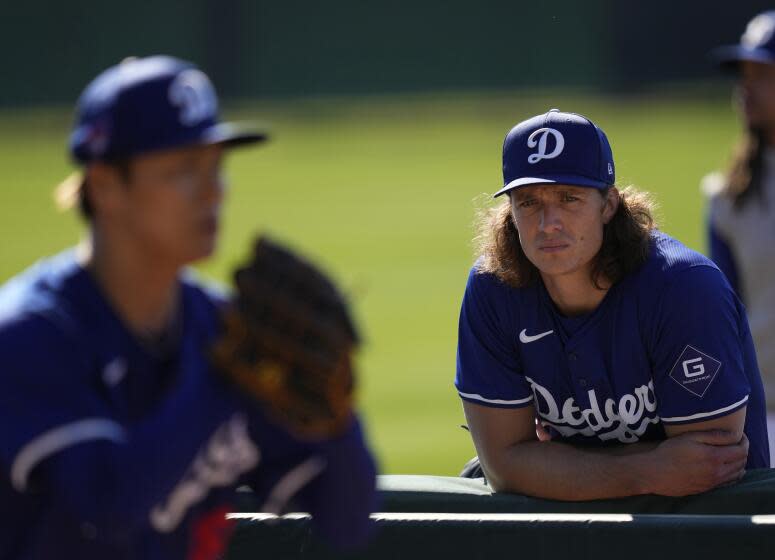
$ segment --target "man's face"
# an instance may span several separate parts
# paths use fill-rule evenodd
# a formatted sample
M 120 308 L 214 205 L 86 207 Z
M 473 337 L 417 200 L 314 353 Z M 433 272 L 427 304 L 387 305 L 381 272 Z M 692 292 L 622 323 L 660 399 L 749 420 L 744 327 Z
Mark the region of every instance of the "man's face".
M 113 218 L 121 221 L 120 227 L 127 236 L 146 251 L 173 265 L 180 266 L 210 255 L 214 251 L 218 232 L 220 208 L 224 192 L 224 185 L 221 175 L 223 148 L 219 146 L 194 146 L 162 151 L 136 157 L 131 161 L 124 188 L 119 189 Z
M 537 185 L 522 187 L 511 191 L 511 208 L 523 251 L 545 279 L 576 274 L 580 280 L 588 281 L 594 259 L 602 245 L 603 227 L 614 215 L 618 201 L 617 191 L 613 188 L 609 190 L 609 196 L 603 197 L 599 189 L 554 184 L 545 186 Z
M 770 64 L 748 61 L 741 61 L 739 68 L 739 77 L 736 95 L 741 113 L 748 127 L 763 130 L 775 130 L 775 64 Z

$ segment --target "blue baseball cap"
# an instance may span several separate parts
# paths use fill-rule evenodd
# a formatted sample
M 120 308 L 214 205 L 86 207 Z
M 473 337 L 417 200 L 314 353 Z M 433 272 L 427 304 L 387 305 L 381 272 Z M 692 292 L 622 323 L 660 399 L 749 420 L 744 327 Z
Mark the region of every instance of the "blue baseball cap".
M 739 44 L 719 47 L 713 50 L 711 54 L 716 61 L 725 70 L 736 70 L 741 61 L 748 61 L 775 64 L 775 10 L 770 10 L 757 15 L 748 23 Z
M 208 77 L 191 63 L 167 55 L 128 59 L 102 72 L 85 89 L 79 99 L 76 110 L 76 121 L 69 140 L 70 152 L 75 161 L 84 164 L 95 161 L 108 161 L 135 156 L 154 151 L 199 144 L 224 144 L 229 146 L 263 141 L 267 138 L 265 133 L 243 130 L 234 124 L 219 122 L 217 95 Z
M 518 124 L 506 135 L 503 146 L 503 171 L 504 185 L 493 197 L 497 197 L 519 187 L 540 184 L 563 184 L 604 189 L 615 184 L 615 171 L 612 151 L 605 133 L 590 120 L 578 114 L 561 112 L 557 109 L 552 109 L 546 113 L 533 117 Z

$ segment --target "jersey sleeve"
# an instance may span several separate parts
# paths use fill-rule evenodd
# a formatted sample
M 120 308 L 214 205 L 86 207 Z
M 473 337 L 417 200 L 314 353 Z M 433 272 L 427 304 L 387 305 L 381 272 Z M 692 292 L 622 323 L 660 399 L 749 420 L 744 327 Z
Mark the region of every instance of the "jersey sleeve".
M 251 435 L 262 450 L 261 461 L 257 469 L 247 475 L 243 481 L 252 489 L 253 510 L 279 515 L 294 511 L 310 512 L 314 530 L 323 540 L 339 549 L 349 549 L 364 544 L 373 533 L 373 525 L 369 515 L 377 510 L 376 471 L 375 463 L 368 448 L 359 422 L 355 420 L 345 434 L 335 438 L 314 442 L 300 440 L 266 417 L 260 410 L 254 410 L 251 416 Z
M 119 421 L 109 410 L 109 397 L 101 392 L 101 386 L 89 380 L 89 354 L 47 320 L 34 320 L 3 329 L 0 339 L 0 357 L 4 363 L 0 396 L 0 463 L 14 490 L 20 494 L 44 497 L 61 518 L 71 522 L 93 524 L 100 540 L 118 542 L 134 529 L 150 527 L 160 533 L 176 530 L 187 511 L 197 502 L 182 495 L 190 475 L 199 475 L 196 469 L 190 468 L 199 453 L 208 453 L 224 440 L 232 441 L 231 431 L 223 436 L 219 427 L 238 411 L 236 398 L 209 370 L 197 340 L 185 340 L 180 367 L 181 374 L 172 387 L 149 415 L 134 423 Z
M 98 397 L 96 389 L 83 382 L 83 372 L 89 368 L 88 359 L 77 351 L 77 343 L 68 340 L 48 321 L 34 317 L 28 317 L 4 326 L 0 335 L 0 358 L 2 362 L 2 389 L 0 393 L 0 460 L 7 466 L 12 484 L 19 492 L 27 488 L 34 470 L 48 458 L 65 449 L 89 441 L 123 441 L 125 435 L 121 426 L 113 420 L 103 401 Z
M 320 455 L 323 459 L 321 472 L 300 495 L 300 500 L 312 514 L 314 529 L 327 541 L 339 549 L 346 550 L 363 546 L 372 536 L 375 528 L 369 514 L 378 510 L 378 499 L 376 489 L 376 465 L 367 447 L 359 422 L 354 422 L 349 431 L 341 437 L 326 442 L 320 449 Z
M 655 321 L 652 325 L 652 346 L 653 376 L 659 416 L 664 424 L 683 424 L 704 421 L 727 415 L 746 405 L 751 389 L 745 369 L 745 317 L 741 315 L 733 291 L 719 270 L 711 266 L 702 265 L 692 267 L 677 274 L 663 290 L 656 306 Z
M 490 407 L 519 408 L 531 404 L 533 397 L 530 387 L 523 374 L 515 341 L 516 328 L 508 298 L 508 287 L 491 275 L 479 273 L 473 268 L 469 275 L 460 313 L 457 354 L 457 363 L 455 384 L 460 396 L 463 400 Z

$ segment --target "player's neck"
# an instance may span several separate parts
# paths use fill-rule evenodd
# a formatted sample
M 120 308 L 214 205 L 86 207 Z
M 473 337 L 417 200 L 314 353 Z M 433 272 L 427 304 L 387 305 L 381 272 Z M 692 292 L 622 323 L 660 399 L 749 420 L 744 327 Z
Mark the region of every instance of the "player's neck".
M 93 237 L 84 243 L 79 253 L 79 261 L 92 274 L 114 310 L 131 331 L 139 336 L 146 336 L 163 331 L 171 322 L 179 303 L 178 267 L 164 266 L 154 262 L 145 254 L 127 254 L 127 250 L 117 251 L 107 247 L 105 243 Z
M 544 285 L 550 297 L 557 308 L 563 315 L 570 317 L 588 314 L 595 310 L 605 297 L 610 286 L 604 285 L 604 290 L 596 287 L 586 271 L 580 271 L 567 275 L 549 275 L 541 274 Z

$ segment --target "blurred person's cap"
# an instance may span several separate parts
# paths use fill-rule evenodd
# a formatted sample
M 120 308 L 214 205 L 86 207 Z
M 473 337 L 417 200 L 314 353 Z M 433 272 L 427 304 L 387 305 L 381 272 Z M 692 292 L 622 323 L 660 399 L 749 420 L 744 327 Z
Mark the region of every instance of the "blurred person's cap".
M 711 55 L 721 68 L 727 70 L 736 70 L 741 61 L 748 61 L 775 64 L 775 10 L 770 10 L 756 16 L 748 23 L 739 44 L 719 47 L 711 51 Z
M 589 119 L 578 114 L 561 112 L 557 109 L 552 109 L 547 113 L 533 117 L 518 124 L 506 135 L 503 146 L 503 171 L 504 185 L 494 196 L 498 196 L 520 187 L 539 184 L 563 184 L 604 189 L 615 183 L 615 171 L 612 151 L 605 133 Z
M 145 58 L 130 58 L 102 72 L 85 88 L 77 103 L 75 124 L 69 140 L 70 153 L 76 162 L 84 164 L 94 161 L 108 161 L 130 157 L 153 151 L 200 144 L 222 144 L 230 146 L 263 141 L 267 136 L 262 132 L 245 130 L 232 123 L 219 122 L 217 95 L 208 77 L 192 63 L 168 56 L 153 56 Z

